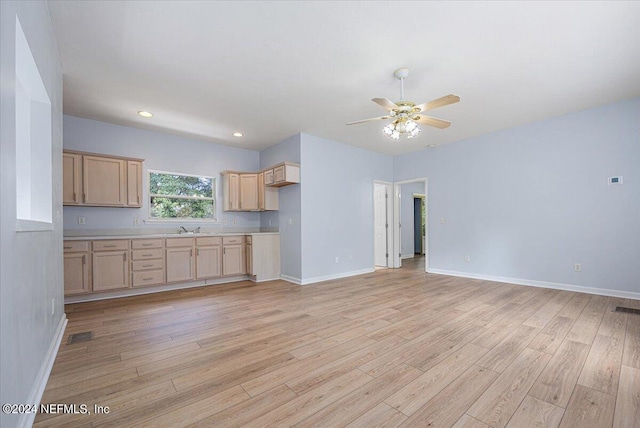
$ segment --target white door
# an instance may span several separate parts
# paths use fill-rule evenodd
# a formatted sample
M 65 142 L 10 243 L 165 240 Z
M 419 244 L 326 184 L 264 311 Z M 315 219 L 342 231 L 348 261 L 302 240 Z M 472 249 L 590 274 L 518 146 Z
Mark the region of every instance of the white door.
M 387 227 L 388 223 L 387 218 L 387 185 L 379 183 L 374 183 L 374 234 L 375 256 L 375 265 L 387 267 L 388 254 L 387 237 Z

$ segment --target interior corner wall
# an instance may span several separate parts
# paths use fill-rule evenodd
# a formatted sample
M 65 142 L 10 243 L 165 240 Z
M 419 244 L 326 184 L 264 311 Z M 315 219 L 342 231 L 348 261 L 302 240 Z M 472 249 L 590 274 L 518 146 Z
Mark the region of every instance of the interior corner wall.
M 373 180 L 392 181 L 393 175 L 393 157 L 306 134 L 301 134 L 302 232 L 302 283 L 307 283 L 372 271 L 374 265 L 373 222 Z
M 428 176 L 429 243 L 430 269 L 470 276 L 528 280 L 582 287 L 587 291 L 640 297 L 640 264 L 636 261 L 640 250 L 640 98 L 627 100 L 401 156 L 394 157 L 395 181 Z M 608 176 L 623 176 L 623 184 L 608 185 Z M 576 263 L 581 263 L 582 272 L 573 271 Z M 468 254 L 470 262 L 463 261 Z
M 281 247 L 281 273 L 286 279 L 298 282 L 302 282 L 302 256 L 301 205 L 302 183 L 279 188 L 279 211 L 261 213 L 261 228 L 278 228 L 280 233 Z M 301 164 L 301 134 L 297 134 L 282 142 L 260 152 L 260 168 L 265 168 L 286 161 Z M 304 171 L 305 166 L 301 165 L 301 170 Z
M 39 399 L 48 375 L 47 367 L 54 357 L 65 318 L 63 304 L 62 207 L 62 72 L 54 34 L 46 2 L 2 1 L 0 5 L 0 74 L 2 81 L 0 112 L 0 200 L 0 309 L 0 402 L 22 404 Z M 52 186 L 53 230 L 33 232 L 16 232 L 16 84 L 15 59 L 16 15 L 20 22 L 51 102 L 52 114 Z M 0 414 L 0 426 L 7 427 L 29 424 L 33 415 L 3 414 Z

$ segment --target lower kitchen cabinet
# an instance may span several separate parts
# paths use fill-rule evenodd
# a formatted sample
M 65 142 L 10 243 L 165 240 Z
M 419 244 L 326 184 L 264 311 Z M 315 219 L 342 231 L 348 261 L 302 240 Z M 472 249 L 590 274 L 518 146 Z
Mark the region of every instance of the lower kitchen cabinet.
M 106 251 L 94 252 L 92 257 L 93 279 L 93 291 L 106 291 L 120 289 L 129 287 L 129 261 L 128 250 L 120 250 L 118 251 Z
M 222 275 L 222 238 L 218 237 L 207 237 L 203 238 L 196 238 L 196 278 L 199 279 L 214 278 Z
M 194 246 L 194 242 L 193 238 L 172 238 L 166 240 L 166 264 L 167 282 L 189 281 L 195 279 Z
M 245 247 L 245 236 L 226 236 L 222 238 L 223 249 L 222 264 L 222 274 L 225 276 L 241 275 L 246 274 Z
M 67 295 L 82 294 L 90 292 L 89 281 L 89 252 L 69 253 L 64 253 L 64 294 Z

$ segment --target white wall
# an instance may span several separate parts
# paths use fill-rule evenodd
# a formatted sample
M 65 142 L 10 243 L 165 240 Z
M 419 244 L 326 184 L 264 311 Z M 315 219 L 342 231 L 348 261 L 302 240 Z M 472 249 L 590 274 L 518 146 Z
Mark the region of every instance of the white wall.
M 373 180 L 393 181 L 393 158 L 388 156 L 305 134 L 301 134 L 302 228 L 302 278 L 304 283 L 317 281 L 322 279 L 373 270 L 374 263 L 373 220 Z
M 413 195 L 414 193 L 425 194 L 424 186 L 424 182 L 418 182 L 414 183 L 401 184 L 401 194 L 400 202 L 401 218 L 401 253 L 402 257 L 413 257 L 415 253 L 414 232 L 414 200 Z
M 260 228 L 260 213 L 222 212 L 222 190 L 220 172 L 224 170 L 254 171 L 259 169 L 259 152 L 189 139 L 182 137 L 69 116 L 64 116 L 64 149 L 107 154 L 145 159 L 143 174 L 143 208 L 64 207 L 64 229 L 112 229 L 177 228 L 181 225 L 195 226 L 196 222 L 165 223 L 151 222 L 134 226 L 134 218 L 147 219 L 149 206 L 148 195 L 148 178 L 147 173 L 148 169 L 208 176 L 216 178 L 217 200 L 217 216 L 221 223 L 198 222 L 197 225 L 209 228 Z M 86 225 L 78 225 L 77 217 L 85 216 Z M 226 218 L 227 226 L 223 223 Z
M 62 147 L 62 71 L 46 2 L 27 2 L 1 1 L 0 6 L 0 74 L 2 81 L 0 113 L 0 196 L 2 201 L 0 212 L 0 403 L 28 403 L 39 399 L 46 382 L 47 365 L 55 354 L 59 330 L 64 324 L 63 302 L 62 221 L 61 191 L 62 187 L 61 151 Z M 16 109 L 15 44 L 16 14 L 20 21 L 52 106 L 52 160 L 51 164 L 52 184 L 53 230 L 37 232 L 16 232 Z M 7 427 L 23 424 L 28 419 L 2 413 L 0 417 L 0 426 Z
M 429 234 L 430 268 L 460 273 L 532 280 L 640 294 L 640 265 L 637 261 L 640 248 L 640 97 L 470 139 L 394 158 L 395 181 L 427 176 L 429 180 Z M 607 176 L 624 175 L 624 185 L 607 185 Z M 574 272 L 574 263 L 582 263 L 582 272 Z M 471 257 L 471 263 L 464 263 L 465 254 Z M 446 217 L 446 224 L 439 224 L 440 217 Z
M 301 203 L 301 192 L 303 184 L 296 184 L 279 188 L 279 211 L 261 213 L 261 227 L 266 228 L 279 228 L 281 243 L 281 274 L 290 280 L 299 281 L 302 277 Z M 278 144 L 260 152 L 260 168 L 265 168 L 284 161 L 300 163 L 300 134 L 297 134 Z M 304 170 L 304 165 L 300 168 Z

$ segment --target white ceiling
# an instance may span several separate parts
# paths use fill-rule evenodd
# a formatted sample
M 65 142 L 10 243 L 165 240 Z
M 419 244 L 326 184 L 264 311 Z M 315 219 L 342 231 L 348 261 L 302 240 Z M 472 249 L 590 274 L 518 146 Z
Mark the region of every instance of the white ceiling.
M 269 147 L 300 131 L 387 154 L 400 154 L 455 141 L 640 95 L 640 2 L 295 2 L 49 1 L 64 74 L 64 113 L 118 124 L 168 132 L 219 143 L 257 150 Z M 446 130 L 424 127 L 418 139 L 393 141 L 381 134 L 383 122 L 346 126 L 346 122 L 383 115 L 386 111 L 369 100 L 375 96 L 399 100 L 399 82 L 393 76 L 394 69 L 407 66 L 412 71 L 405 85 L 405 98 L 420 103 L 451 93 L 461 96 L 461 102 L 429 113 L 454 123 Z M 135 114 L 139 109 L 154 112 L 153 119 L 144 119 Z M 241 139 L 230 136 L 236 130 L 246 135 Z

